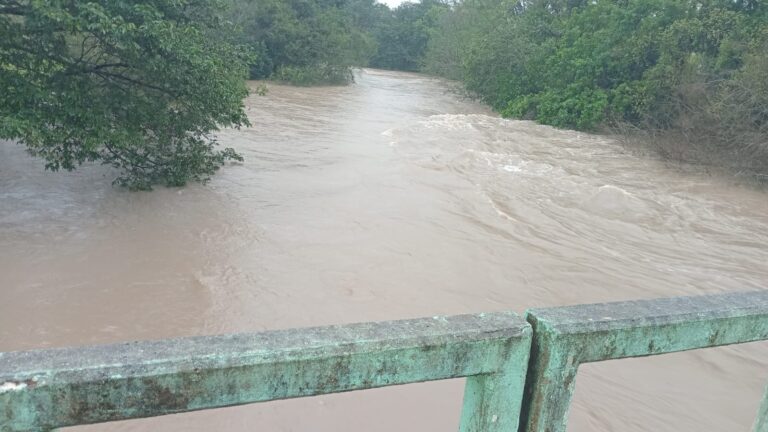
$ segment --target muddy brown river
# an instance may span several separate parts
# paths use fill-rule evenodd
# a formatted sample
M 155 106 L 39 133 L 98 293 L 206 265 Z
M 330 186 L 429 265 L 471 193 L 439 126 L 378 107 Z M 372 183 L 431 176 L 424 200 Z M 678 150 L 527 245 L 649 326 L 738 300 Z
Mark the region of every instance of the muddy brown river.
M 337 88 L 297 88 L 271 85 L 267 97 L 253 95 L 246 100 L 252 128 L 222 131 L 220 141 L 239 150 L 247 161 L 223 168 L 209 184 L 135 194 L 111 187 L 114 171 L 92 165 L 73 173 L 47 173 L 16 144 L 0 143 L 0 351 L 380 320 L 572 304 L 768 288 L 768 195 L 724 177 L 631 154 L 608 138 L 499 118 L 486 107 L 461 97 L 448 83 L 420 75 L 360 70 L 355 85 Z M 758 343 L 656 357 L 585 365 L 579 375 L 568 431 L 748 432 L 768 376 L 768 343 Z M 456 431 L 462 398 L 461 379 L 76 428 L 91 431 Z

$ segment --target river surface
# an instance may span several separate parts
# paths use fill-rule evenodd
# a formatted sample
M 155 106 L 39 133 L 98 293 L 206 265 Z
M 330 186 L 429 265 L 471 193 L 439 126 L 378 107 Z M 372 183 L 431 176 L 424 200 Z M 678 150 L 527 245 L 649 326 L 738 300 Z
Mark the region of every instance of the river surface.
M 102 166 L 88 166 L 74 173 L 47 173 L 17 145 L 0 142 L 0 351 L 404 318 L 585 303 L 768 288 L 768 195 L 724 178 L 634 155 L 607 138 L 499 118 L 486 107 L 461 97 L 448 83 L 419 75 L 363 70 L 354 86 L 327 88 L 299 88 L 271 85 L 267 96 L 252 95 L 246 102 L 252 128 L 222 131 L 221 142 L 242 152 L 246 162 L 223 168 L 209 184 L 134 194 L 110 186 L 115 173 Z M 761 343 L 582 366 L 568 431 L 748 431 L 768 376 L 768 346 Z M 78 428 L 93 431 L 456 431 L 463 392 L 461 379 Z

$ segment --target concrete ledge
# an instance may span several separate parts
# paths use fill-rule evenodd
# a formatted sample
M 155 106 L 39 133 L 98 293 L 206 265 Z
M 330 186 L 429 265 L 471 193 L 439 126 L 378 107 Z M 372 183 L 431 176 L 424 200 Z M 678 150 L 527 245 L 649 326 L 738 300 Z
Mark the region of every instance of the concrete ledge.
M 504 397 L 518 400 L 510 405 L 515 415 L 502 415 L 516 426 L 531 338 L 529 325 L 514 313 L 496 313 L 278 331 L 254 334 L 183 338 L 161 341 L 137 342 L 103 346 L 0 353 L 0 431 L 46 430 L 58 427 L 160 415 L 249 403 L 451 378 L 488 375 L 504 379 L 512 369 L 516 389 Z M 464 430 L 481 430 L 483 420 L 471 412 L 487 405 L 494 395 L 484 393 L 481 386 L 465 402 L 467 424 Z
M 577 372 L 580 363 L 650 355 L 768 339 L 768 291 L 753 292 L 612 303 L 528 310 L 525 321 L 509 312 L 288 330 L 263 333 L 186 338 L 91 347 L 0 353 L 0 432 L 49 430 L 58 427 L 153 416 L 257 402 L 467 376 L 460 432 L 564 432 Z M 768 432 L 768 390 L 753 431 Z
M 527 311 L 529 317 L 546 326 L 548 330 L 562 334 L 584 333 L 633 327 L 652 326 L 663 326 L 694 321 L 706 321 L 716 319 L 729 319 L 734 317 L 760 315 L 765 314 L 768 309 L 768 290 L 760 291 L 731 293 L 714 295 L 681 297 L 592 304 L 547 308 L 534 308 Z

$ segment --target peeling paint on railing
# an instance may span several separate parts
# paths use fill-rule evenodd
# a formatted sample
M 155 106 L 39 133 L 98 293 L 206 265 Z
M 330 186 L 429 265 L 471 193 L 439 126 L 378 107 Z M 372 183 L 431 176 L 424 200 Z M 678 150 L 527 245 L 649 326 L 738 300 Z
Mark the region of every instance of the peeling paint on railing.
M 46 430 L 65 426 L 153 416 L 234 405 L 468 376 L 461 427 L 464 432 L 512 432 L 517 428 L 531 339 L 530 326 L 515 313 L 494 313 L 280 331 L 251 334 L 185 338 L 151 342 L 138 342 L 104 346 L 5 353 L 0 357 L 0 382 L 6 383 L 0 398 L 0 431 Z
M 91 347 L 0 353 L 0 432 L 43 431 L 59 427 L 154 416 L 235 405 L 467 376 L 460 432 L 564 432 L 579 365 L 588 362 L 653 355 L 768 339 L 768 291 L 753 292 L 528 310 L 525 320 L 511 312 L 491 313 L 277 331 L 263 333 L 186 338 Z M 768 387 L 752 431 L 768 432 Z
M 581 363 L 654 355 L 768 339 L 768 291 L 610 303 L 529 310 L 525 316 L 535 330 L 522 416 L 525 432 L 565 432 L 568 414 L 578 368 Z M 768 432 L 763 426 L 755 431 Z

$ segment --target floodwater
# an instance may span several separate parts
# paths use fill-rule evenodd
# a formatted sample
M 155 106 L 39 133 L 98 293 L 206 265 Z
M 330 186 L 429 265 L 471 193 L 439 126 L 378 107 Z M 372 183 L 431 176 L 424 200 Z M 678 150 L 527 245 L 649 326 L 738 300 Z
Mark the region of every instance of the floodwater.
M 653 159 L 635 156 L 607 138 L 499 118 L 482 105 L 462 98 L 445 82 L 419 75 L 363 70 L 354 86 L 335 88 L 296 88 L 272 85 L 267 96 L 249 96 L 247 103 L 252 128 L 222 131 L 221 141 L 244 154 L 246 162 L 225 167 L 209 184 L 135 194 L 109 186 L 115 173 L 102 166 L 86 167 L 74 173 L 47 173 L 17 145 L 0 142 L 0 351 L 429 316 L 620 300 L 715 293 L 768 287 L 768 194 L 692 168 L 682 171 Z M 569 431 L 748 431 L 768 376 L 768 345 L 755 344 L 582 366 L 569 425 Z M 463 382 L 454 380 L 86 427 L 82 430 L 155 431 L 444 431 L 457 429 Z

